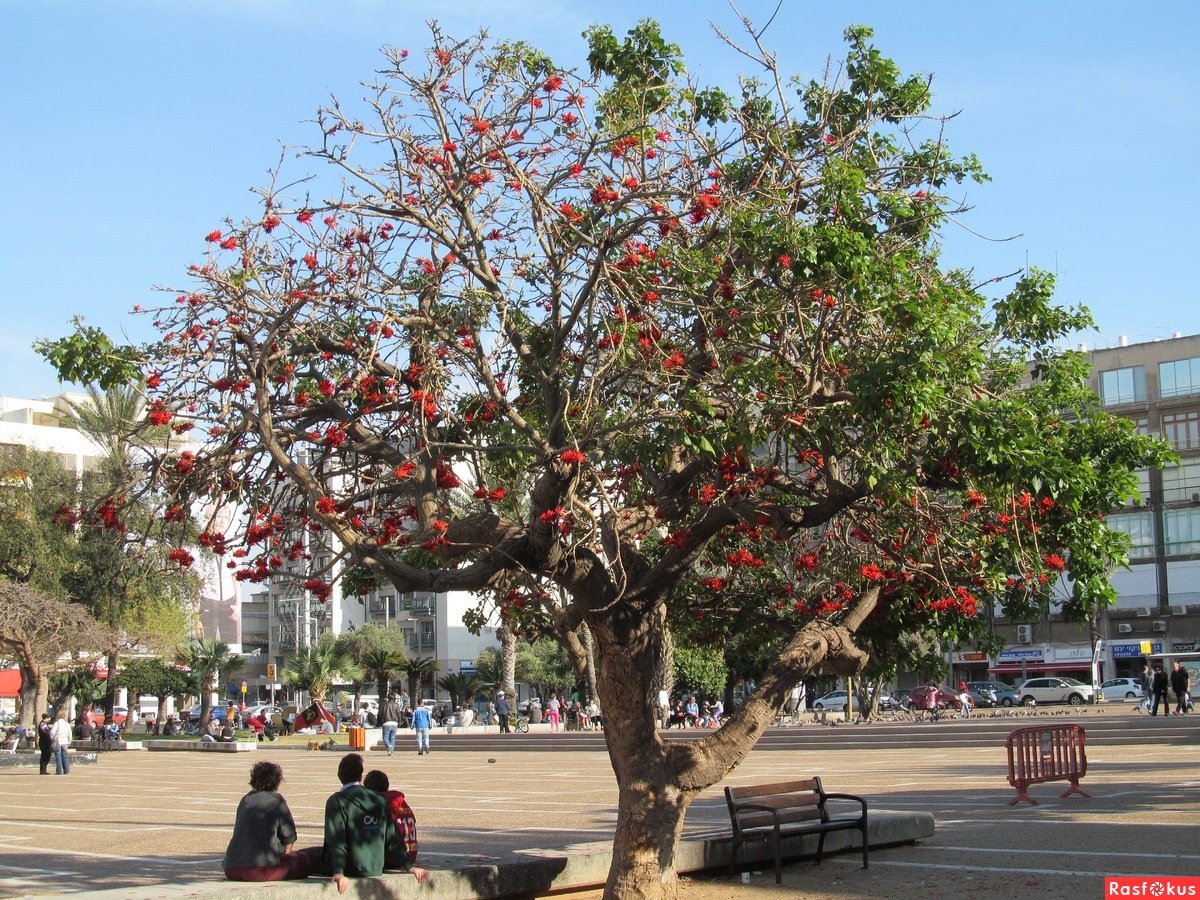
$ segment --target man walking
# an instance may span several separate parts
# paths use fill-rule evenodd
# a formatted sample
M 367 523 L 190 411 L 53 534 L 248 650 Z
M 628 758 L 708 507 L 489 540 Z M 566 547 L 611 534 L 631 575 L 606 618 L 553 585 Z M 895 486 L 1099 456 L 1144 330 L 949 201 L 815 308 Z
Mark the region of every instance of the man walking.
M 1152 683 L 1153 701 L 1150 715 L 1158 715 L 1158 711 L 1161 705 L 1163 715 L 1167 717 L 1170 713 L 1168 694 L 1168 688 L 1169 682 L 1168 677 L 1164 671 L 1161 663 L 1154 663 Z
M 1177 659 L 1173 664 L 1173 670 L 1170 676 L 1170 686 L 1176 698 L 1176 705 L 1175 714 L 1179 715 L 1187 713 L 1188 696 L 1190 685 L 1190 680 L 1187 670 L 1182 667 Z
M 396 735 L 403 714 L 395 692 L 390 690 L 386 701 L 380 713 L 380 717 L 382 724 L 382 738 L 389 756 L 394 754 Z
M 414 706 L 412 713 L 412 725 L 416 735 L 418 755 L 429 754 L 429 734 L 431 726 L 431 716 L 429 710 L 424 704 Z
M 503 690 L 497 693 L 495 704 L 495 711 L 499 724 L 501 733 L 511 733 L 509 719 L 510 711 L 510 707 Z

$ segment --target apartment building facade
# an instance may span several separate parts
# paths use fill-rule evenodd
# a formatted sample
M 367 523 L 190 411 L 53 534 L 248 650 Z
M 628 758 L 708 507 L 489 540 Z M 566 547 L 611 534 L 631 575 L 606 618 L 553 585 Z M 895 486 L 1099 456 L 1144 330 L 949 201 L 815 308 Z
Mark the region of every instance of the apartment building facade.
M 1094 623 L 1068 623 L 1053 608 L 1037 621 L 1008 620 L 995 610 L 992 627 L 1008 644 L 996 657 L 967 649 L 951 654 L 952 678 L 995 679 L 1016 683 L 1036 675 L 1066 675 L 1090 682 L 1093 665 L 1100 679 L 1140 675 L 1148 657 L 1174 657 L 1193 665 L 1200 656 L 1200 335 L 1176 336 L 1170 339 L 1130 344 L 1122 338 L 1117 347 L 1090 351 L 1091 384 L 1106 411 L 1132 420 L 1139 432 L 1166 438 L 1180 458 L 1161 470 L 1139 470 L 1139 498 L 1108 516 L 1109 526 L 1130 536 L 1130 568 L 1115 571 L 1110 578 L 1119 598 L 1115 606 L 1102 612 Z

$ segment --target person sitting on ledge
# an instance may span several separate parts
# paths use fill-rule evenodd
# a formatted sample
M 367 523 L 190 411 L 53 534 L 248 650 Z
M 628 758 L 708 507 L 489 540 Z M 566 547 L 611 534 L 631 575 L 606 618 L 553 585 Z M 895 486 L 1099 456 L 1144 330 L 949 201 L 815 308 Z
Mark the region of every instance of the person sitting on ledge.
M 278 790 L 283 778 L 281 766 L 263 760 L 253 765 L 250 776 L 251 791 L 242 798 L 237 809 L 233 834 L 225 853 L 223 867 L 227 879 L 237 881 L 274 881 L 305 878 L 319 869 L 322 848 L 318 846 L 293 853 L 291 849 L 297 838 L 295 823 L 287 803 Z

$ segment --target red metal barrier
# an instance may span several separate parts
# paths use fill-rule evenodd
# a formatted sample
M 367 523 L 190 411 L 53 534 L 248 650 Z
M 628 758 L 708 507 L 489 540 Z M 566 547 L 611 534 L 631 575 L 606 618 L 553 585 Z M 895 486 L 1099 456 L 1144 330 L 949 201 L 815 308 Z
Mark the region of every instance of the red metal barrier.
M 1023 800 L 1035 805 L 1037 801 L 1029 797 L 1027 790 L 1030 785 L 1062 780 L 1070 781 L 1071 787 L 1060 796 L 1064 798 L 1076 793 L 1086 797 L 1091 797 L 1079 787 L 1079 779 L 1086 774 L 1085 732 L 1082 726 L 1072 724 L 1021 728 L 1010 733 L 1006 741 L 1009 768 L 1008 782 L 1017 789 L 1017 796 L 1007 804 L 1014 805 Z

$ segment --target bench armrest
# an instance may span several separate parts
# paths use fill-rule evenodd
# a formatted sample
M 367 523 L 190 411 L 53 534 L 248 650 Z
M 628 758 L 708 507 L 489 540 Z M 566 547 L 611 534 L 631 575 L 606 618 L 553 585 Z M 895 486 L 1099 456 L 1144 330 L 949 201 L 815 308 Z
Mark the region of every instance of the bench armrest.
M 864 816 L 867 812 L 867 803 L 864 797 L 843 793 L 825 793 L 822 798 L 822 805 L 828 800 L 832 799 L 856 802 L 861 805 L 861 811 Z

